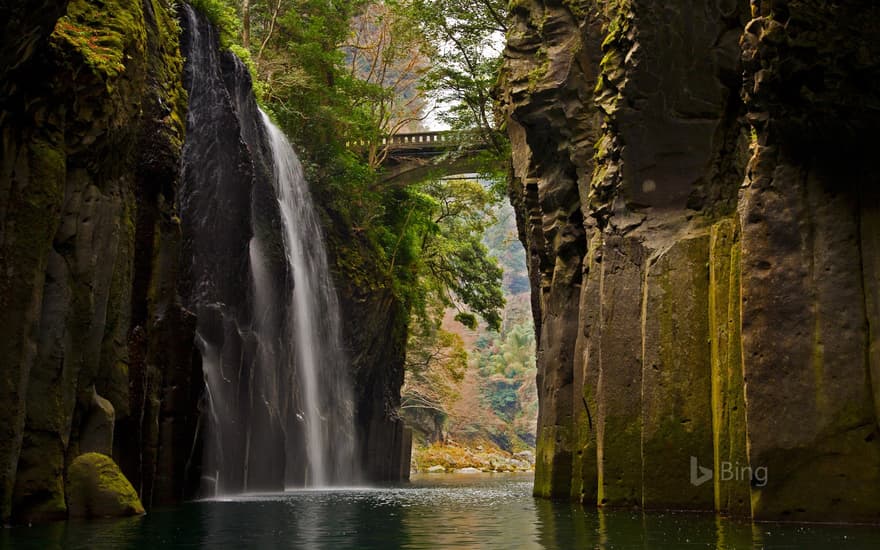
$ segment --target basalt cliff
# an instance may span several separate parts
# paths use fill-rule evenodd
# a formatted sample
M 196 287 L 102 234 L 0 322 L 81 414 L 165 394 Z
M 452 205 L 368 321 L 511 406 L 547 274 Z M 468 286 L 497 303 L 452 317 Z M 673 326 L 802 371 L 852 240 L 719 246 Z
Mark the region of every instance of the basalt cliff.
M 873 166 L 880 120 L 880 10 L 872 1 L 830 2 L 815 0 L 656 2 L 641 0 L 518 0 L 513 3 L 499 95 L 514 151 L 510 193 L 529 260 L 538 349 L 540 409 L 536 495 L 574 499 L 598 506 L 709 510 L 766 520 L 880 522 L 880 178 Z

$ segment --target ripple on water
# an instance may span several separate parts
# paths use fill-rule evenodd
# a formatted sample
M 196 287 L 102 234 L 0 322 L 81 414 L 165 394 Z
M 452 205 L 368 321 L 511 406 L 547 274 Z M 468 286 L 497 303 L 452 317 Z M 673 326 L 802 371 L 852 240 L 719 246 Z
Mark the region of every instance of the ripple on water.
M 212 548 L 407 549 L 450 548 L 510 549 L 551 548 L 641 549 L 676 550 L 683 548 L 732 549 L 879 549 L 880 531 L 874 528 L 754 524 L 721 519 L 711 514 L 617 512 L 589 510 L 576 505 L 532 499 L 530 477 L 521 475 L 473 475 L 433 475 L 416 477 L 411 485 L 373 488 L 357 487 L 328 489 L 294 490 L 278 494 L 254 494 L 189 503 L 178 507 L 155 510 L 145 517 L 111 521 L 62 523 L 37 527 L 0 530 L 0 547 L 21 549 L 66 548 Z

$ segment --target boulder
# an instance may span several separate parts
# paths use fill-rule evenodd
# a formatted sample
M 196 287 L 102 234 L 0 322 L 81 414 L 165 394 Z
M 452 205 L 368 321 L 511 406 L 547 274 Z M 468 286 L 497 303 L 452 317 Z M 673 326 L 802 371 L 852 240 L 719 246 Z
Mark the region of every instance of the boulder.
M 137 493 L 111 457 L 98 453 L 86 453 L 76 458 L 68 468 L 67 483 L 66 490 L 69 516 L 81 518 L 110 517 L 120 517 L 144 514 L 144 509 Z

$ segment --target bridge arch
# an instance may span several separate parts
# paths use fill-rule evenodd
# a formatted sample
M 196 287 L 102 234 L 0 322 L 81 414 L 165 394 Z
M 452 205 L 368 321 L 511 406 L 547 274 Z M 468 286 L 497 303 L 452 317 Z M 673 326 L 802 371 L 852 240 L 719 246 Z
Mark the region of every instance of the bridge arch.
M 479 154 L 489 148 L 484 144 L 480 143 L 463 147 L 461 143 L 469 141 L 464 133 L 449 131 L 433 131 L 435 132 L 400 133 L 385 139 L 382 144 L 388 146 L 388 153 L 382 164 L 383 172 L 381 179 L 387 182 L 393 181 L 403 184 L 415 183 L 433 177 L 441 177 L 459 174 L 473 173 L 485 170 L 486 166 L 485 160 L 479 158 Z M 498 165 L 499 170 L 505 168 Z

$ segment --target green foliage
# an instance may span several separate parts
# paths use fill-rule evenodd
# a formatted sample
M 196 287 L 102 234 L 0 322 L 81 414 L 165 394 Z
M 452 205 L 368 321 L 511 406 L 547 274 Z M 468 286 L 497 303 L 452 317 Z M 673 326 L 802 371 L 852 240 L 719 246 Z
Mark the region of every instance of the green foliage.
M 530 431 L 531 427 L 527 425 L 535 417 L 537 402 L 535 383 L 536 370 L 534 330 L 530 319 L 526 319 L 518 323 L 478 342 L 480 354 L 476 363 L 485 382 L 483 389 L 485 399 L 496 413 L 502 418 L 515 424 L 516 432 L 522 436 Z
M 407 292 L 417 315 L 423 315 L 428 304 L 438 304 L 444 307 L 457 307 L 460 311 L 457 318 L 466 325 L 474 326 L 473 314 L 479 314 L 491 328 L 499 328 L 501 319 L 500 311 L 504 304 L 503 294 L 500 287 L 502 271 L 481 240 L 483 233 L 494 220 L 492 212 L 497 197 L 477 181 L 466 179 L 445 179 L 426 182 L 409 189 L 411 200 L 402 202 L 403 209 L 389 209 L 389 213 L 403 219 L 403 224 L 388 223 L 389 227 L 397 228 L 398 242 L 391 256 L 404 262 L 396 277 L 407 284 Z M 415 272 L 406 273 L 411 267 Z
M 503 37 L 507 30 L 506 21 L 508 2 L 503 0 L 413 0 L 410 5 L 428 38 L 438 45 L 436 58 L 432 60 L 432 69 L 425 80 L 424 88 L 431 93 L 441 108 L 439 118 L 453 129 L 477 130 L 479 141 L 490 146 L 497 157 L 507 159 L 507 139 L 499 131 L 502 121 L 495 118 L 492 92 L 499 75 L 502 58 Z
M 512 381 L 502 377 L 491 377 L 486 386 L 488 399 L 491 406 L 501 417 L 507 420 L 512 420 L 517 410 L 519 403 L 517 397 L 517 391 L 521 384 L 517 381 Z
M 304 146 L 307 154 L 322 166 L 328 159 L 344 154 L 347 139 L 357 134 L 353 129 L 362 126 L 361 113 L 354 109 L 354 99 L 358 91 L 358 84 L 345 70 L 344 55 L 340 47 L 348 35 L 350 20 L 361 1 L 289 0 L 278 14 L 272 35 L 266 36 L 255 27 L 254 38 L 268 43 L 255 52 L 255 62 L 262 78 L 267 84 L 264 100 L 293 141 Z
M 201 13 L 205 15 L 209 20 L 218 30 L 220 34 L 220 43 L 223 48 L 229 48 L 238 42 L 242 26 L 241 21 L 231 0 L 188 0 L 191 6 Z
M 454 319 L 458 322 L 470 329 L 474 330 L 477 328 L 478 322 L 476 316 L 472 314 L 464 312 L 460 312 L 455 315 Z

